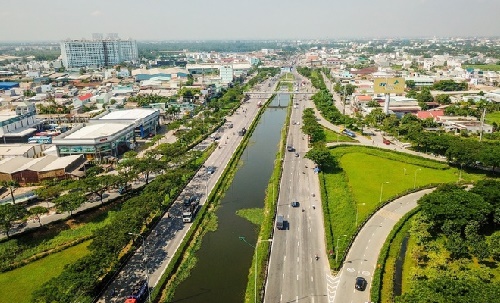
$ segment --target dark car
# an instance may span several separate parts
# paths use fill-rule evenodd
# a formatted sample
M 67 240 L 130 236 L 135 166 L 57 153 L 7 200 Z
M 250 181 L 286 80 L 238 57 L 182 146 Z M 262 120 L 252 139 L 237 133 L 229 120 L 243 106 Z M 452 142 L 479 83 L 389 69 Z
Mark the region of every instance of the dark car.
M 293 146 L 289 145 L 287 147 L 287 151 L 290 152 L 294 152 L 295 150 L 295 148 Z
M 363 291 L 365 290 L 367 286 L 367 282 L 365 278 L 361 277 L 357 277 L 356 279 L 355 288 L 357 290 Z
M 291 206 L 294 207 L 299 207 L 300 205 L 301 204 L 297 201 L 293 201 L 292 203 L 291 201 Z

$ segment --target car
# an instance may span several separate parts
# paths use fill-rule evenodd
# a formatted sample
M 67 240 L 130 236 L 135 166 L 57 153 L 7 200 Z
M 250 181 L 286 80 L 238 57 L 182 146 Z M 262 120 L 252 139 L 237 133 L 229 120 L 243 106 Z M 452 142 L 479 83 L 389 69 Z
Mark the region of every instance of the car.
M 212 166 L 208 166 L 206 169 L 207 173 L 210 174 L 214 174 L 216 170 L 216 167 Z
M 299 207 L 300 205 L 301 204 L 297 201 L 293 201 L 292 203 L 291 201 L 291 206 L 294 207 Z
M 361 277 L 357 277 L 356 280 L 355 285 L 355 289 L 360 291 L 364 291 L 365 290 L 367 286 L 367 282 L 365 278 Z
M 295 150 L 295 148 L 293 146 L 289 145 L 287 147 L 287 151 L 290 152 L 294 152 Z

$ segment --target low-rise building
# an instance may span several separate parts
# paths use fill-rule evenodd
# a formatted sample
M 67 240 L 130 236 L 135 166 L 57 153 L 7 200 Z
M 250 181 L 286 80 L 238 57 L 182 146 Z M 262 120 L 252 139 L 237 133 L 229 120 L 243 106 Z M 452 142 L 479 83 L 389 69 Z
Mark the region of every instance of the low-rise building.
M 65 179 L 73 177 L 71 172 L 75 170 L 85 162 L 84 156 L 80 155 L 67 156 L 69 157 L 46 156 L 38 158 L 31 158 L 19 157 L 5 158 L 0 160 L 0 181 L 16 181 L 21 184 L 36 183 L 49 179 Z
M 115 157 L 122 154 L 127 151 L 135 148 L 136 137 L 142 138 L 156 134 L 156 129 L 159 122 L 159 110 L 155 109 L 144 109 L 119 110 L 110 112 L 89 120 L 86 126 L 76 127 L 65 133 L 53 139 L 52 143 L 56 145 L 58 156 L 82 154 L 89 160 L 97 159 L 101 159 L 106 156 L 111 156 Z

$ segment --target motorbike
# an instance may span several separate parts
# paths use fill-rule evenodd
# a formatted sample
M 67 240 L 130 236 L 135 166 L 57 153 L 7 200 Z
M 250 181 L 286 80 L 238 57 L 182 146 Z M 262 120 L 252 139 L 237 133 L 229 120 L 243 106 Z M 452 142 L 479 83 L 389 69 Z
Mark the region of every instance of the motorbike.
M 320 256 L 316 255 L 315 256 L 316 261 L 320 258 L 318 257 Z

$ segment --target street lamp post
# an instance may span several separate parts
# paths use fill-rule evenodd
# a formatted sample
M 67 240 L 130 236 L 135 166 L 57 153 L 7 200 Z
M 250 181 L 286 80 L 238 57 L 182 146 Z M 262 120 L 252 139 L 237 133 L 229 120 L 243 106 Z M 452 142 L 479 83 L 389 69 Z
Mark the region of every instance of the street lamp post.
M 415 170 L 414 177 L 414 190 L 416 187 L 416 182 L 417 172 L 422 170 L 420 169 L 420 167 L 419 169 Z
M 460 167 L 459 174 L 458 182 L 460 182 L 462 178 L 463 163 L 460 163 Z
M 387 180 L 385 183 L 384 181 L 381 185 L 381 188 L 379 200 L 379 203 L 383 202 L 382 201 L 383 188 L 384 184 L 388 184 L 389 183 Z
M 272 239 L 261 240 L 257 240 L 256 245 L 254 246 L 248 242 L 247 242 L 245 237 L 244 236 L 240 236 L 239 239 L 243 242 L 250 246 L 250 247 L 254 248 L 255 252 L 255 259 L 254 278 L 254 303 L 257 303 L 257 283 L 258 257 L 258 252 L 257 248 L 259 243 L 263 241 L 273 242 L 272 241 Z
M 365 205 L 365 203 L 359 203 L 357 204 L 356 205 L 356 215 L 355 228 L 358 224 L 358 206 L 361 205 Z
M 335 256 L 335 261 L 337 264 L 338 259 L 339 249 L 339 240 L 342 238 L 340 237 L 338 238 L 337 239 L 336 251 Z M 343 235 L 341 236 L 343 237 L 347 237 L 347 235 L 345 234 Z
M 146 282 L 148 287 L 148 302 L 151 303 L 151 299 L 149 287 L 149 276 L 147 264 L 147 258 L 145 242 L 145 238 L 141 234 L 133 233 L 130 232 L 127 234 L 140 237 L 142 241 L 143 255 L 143 263 L 145 271 L 146 278 Z

